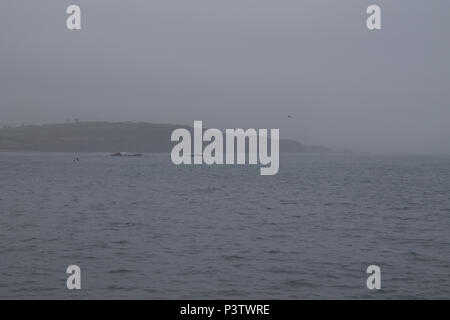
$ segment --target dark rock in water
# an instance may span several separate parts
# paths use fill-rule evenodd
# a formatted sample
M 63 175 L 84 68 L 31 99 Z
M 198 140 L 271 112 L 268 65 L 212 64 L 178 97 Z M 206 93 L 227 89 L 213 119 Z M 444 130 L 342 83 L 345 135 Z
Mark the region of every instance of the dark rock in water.
M 131 154 L 118 152 L 118 153 L 111 154 L 111 156 L 120 157 L 140 157 L 144 155 L 140 154 Z

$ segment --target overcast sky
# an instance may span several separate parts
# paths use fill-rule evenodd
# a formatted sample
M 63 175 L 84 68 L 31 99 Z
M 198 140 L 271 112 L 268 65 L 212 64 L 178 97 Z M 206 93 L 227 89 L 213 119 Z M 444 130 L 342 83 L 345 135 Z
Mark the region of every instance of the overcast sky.
M 70 0 L 42 0 L 38 1 L 2 0 L 0 4 L 0 124 L 32 124 L 64 122 L 68 119 L 115 121 L 136 121 L 193 124 L 193 120 L 203 120 L 205 126 L 223 128 L 280 128 L 281 138 L 294 138 L 304 143 L 358 151 L 413 153 L 450 153 L 450 0 L 370 0 L 141 0 Z M 365 28 L 366 9 L 372 3 L 382 7 L 382 31 L 370 31 Z M 82 31 L 66 30 L 66 6 L 77 3 L 82 9 Z

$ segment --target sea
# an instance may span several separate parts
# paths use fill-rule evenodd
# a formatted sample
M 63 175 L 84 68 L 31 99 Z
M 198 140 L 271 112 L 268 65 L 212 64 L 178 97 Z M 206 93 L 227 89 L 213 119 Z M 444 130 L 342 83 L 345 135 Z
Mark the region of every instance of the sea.
M 274 176 L 260 176 L 259 165 L 173 165 L 168 154 L 146 154 L 141 157 L 112 157 L 108 154 L 30 153 L 4 153 L 0 154 L 0 299 L 450 299 L 450 156 L 406 156 L 355 154 L 286 154 L 281 156 L 279 173 Z M 66 283 L 69 276 L 66 272 L 70 265 L 78 265 L 81 271 L 81 290 L 68 290 Z M 380 267 L 381 290 L 369 290 L 367 268 L 373 264 Z

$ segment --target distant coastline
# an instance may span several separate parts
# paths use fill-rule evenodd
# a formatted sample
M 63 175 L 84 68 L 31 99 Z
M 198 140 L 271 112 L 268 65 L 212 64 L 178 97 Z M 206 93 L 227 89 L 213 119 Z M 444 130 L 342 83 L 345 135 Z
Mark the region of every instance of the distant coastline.
M 0 151 L 59 152 L 105 152 L 110 153 L 119 152 L 142 153 L 169 153 L 174 145 L 170 140 L 171 132 L 178 128 L 185 128 L 192 131 L 190 126 L 170 124 L 139 123 L 123 122 L 80 122 L 74 123 L 39 125 L 32 125 L 17 127 L 8 127 L 0 129 Z M 280 152 L 287 153 L 333 153 L 333 150 L 319 146 L 311 146 L 303 144 L 295 140 L 280 139 Z

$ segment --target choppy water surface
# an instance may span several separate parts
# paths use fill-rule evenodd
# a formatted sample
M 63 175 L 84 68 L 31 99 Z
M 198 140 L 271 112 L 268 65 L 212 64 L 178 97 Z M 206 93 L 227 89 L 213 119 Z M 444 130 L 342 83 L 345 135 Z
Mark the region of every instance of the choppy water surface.
M 71 154 L 45 154 L 1 153 L 0 161 L 0 298 L 64 298 L 227 299 L 372 298 L 450 298 L 450 157 L 335 155 L 331 156 L 287 155 L 282 157 L 279 175 L 260 176 L 258 166 L 173 166 L 168 155 L 149 155 L 139 158 L 117 158 L 102 154 L 79 155 L 81 162 L 75 163 Z M 82 290 L 76 292 L 65 289 L 66 267 L 73 263 L 82 268 Z M 365 270 L 370 263 L 382 267 L 382 290 L 378 292 L 367 291 Z

